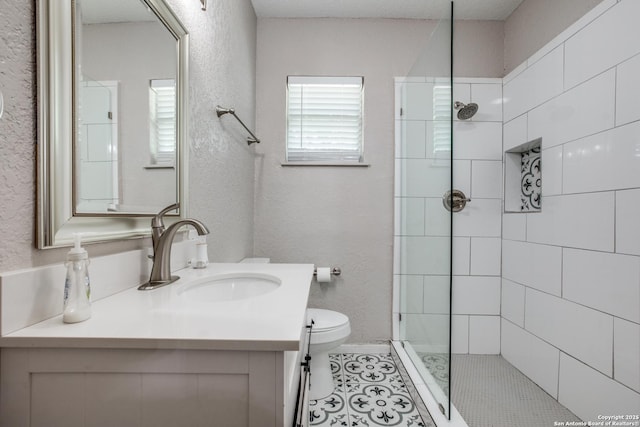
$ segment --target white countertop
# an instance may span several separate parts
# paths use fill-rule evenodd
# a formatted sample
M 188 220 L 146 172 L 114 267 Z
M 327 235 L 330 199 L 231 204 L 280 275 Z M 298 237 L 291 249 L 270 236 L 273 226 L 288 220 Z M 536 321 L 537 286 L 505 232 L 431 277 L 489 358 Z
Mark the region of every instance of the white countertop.
M 0 347 L 108 348 L 233 350 L 276 351 L 298 350 L 301 337 L 306 319 L 305 314 L 314 265 L 310 264 L 210 264 L 205 270 L 185 269 L 176 272 L 180 279 L 172 284 L 151 291 L 139 291 L 135 287 L 92 303 L 92 317 L 86 321 L 74 324 L 64 324 L 60 315 L 9 334 L 0 338 Z M 236 272 L 262 273 L 279 277 L 281 285 L 273 291 L 250 298 L 233 301 L 205 302 L 186 297 L 182 292 L 190 281 L 210 275 Z

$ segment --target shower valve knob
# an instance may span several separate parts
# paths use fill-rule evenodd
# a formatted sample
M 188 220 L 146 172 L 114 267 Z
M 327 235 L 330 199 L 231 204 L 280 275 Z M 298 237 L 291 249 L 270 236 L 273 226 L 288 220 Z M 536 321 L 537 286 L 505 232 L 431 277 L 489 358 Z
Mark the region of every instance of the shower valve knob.
M 464 208 L 468 202 L 471 202 L 471 199 L 466 197 L 466 195 L 460 190 L 455 189 L 453 190 L 447 191 L 443 197 L 443 204 L 446 209 L 453 212 L 458 212 L 464 209 Z

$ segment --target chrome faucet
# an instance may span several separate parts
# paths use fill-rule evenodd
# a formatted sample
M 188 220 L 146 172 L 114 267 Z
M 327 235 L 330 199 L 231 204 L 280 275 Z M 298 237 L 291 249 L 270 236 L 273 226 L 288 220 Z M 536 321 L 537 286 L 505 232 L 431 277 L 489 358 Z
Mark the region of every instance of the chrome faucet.
M 179 276 L 172 276 L 170 267 L 171 249 L 174 237 L 179 228 L 185 225 L 190 225 L 194 227 L 199 235 L 205 235 L 210 232 L 203 223 L 194 219 L 185 219 L 179 220 L 165 229 L 163 221 L 163 217 L 167 212 L 179 208 L 179 202 L 165 208 L 152 218 L 152 240 L 154 252 L 153 259 L 153 265 L 149 281 L 139 286 L 137 290 L 151 290 L 171 283 L 179 279 Z

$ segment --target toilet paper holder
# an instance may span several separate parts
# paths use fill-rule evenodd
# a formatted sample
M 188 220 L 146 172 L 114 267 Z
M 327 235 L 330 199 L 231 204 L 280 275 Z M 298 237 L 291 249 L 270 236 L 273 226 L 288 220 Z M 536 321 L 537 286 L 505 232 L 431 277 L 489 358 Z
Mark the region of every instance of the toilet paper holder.
M 336 276 L 340 276 L 341 274 L 341 268 L 339 267 L 332 267 L 331 270 L 331 275 Z M 314 270 L 313 275 L 316 276 L 317 274 L 317 268 L 314 268 Z

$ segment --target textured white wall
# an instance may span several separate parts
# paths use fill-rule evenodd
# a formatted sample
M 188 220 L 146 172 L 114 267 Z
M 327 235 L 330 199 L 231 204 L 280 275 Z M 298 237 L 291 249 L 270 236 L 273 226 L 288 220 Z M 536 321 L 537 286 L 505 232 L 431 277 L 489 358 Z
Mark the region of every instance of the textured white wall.
M 203 220 L 211 230 L 209 237 L 210 259 L 217 261 L 237 260 L 252 252 L 253 154 L 244 141 L 244 135 L 235 124 L 217 120 L 214 113 L 215 103 L 234 105 L 244 120 L 252 127 L 255 108 L 255 74 L 256 18 L 249 0 L 223 0 L 209 3 L 208 11 L 201 11 L 199 3 L 170 0 L 170 4 L 190 33 L 191 48 L 190 61 L 190 171 L 189 191 L 191 202 L 191 215 Z M 0 271 L 59 262 L 64 259 L 67 249 L 41 251 L 34 249 L 35 217 L 35 89 L 35 18 L 34 3 L 15 0 L 5 0 L 0 13 L 0 51 L 3 59 L 0 71 L 0 87 L 5 96 L 5 114 L 0 121 L 0 171 L 2 183 L 0 187 L 0 232 L 3 238 L 0 254 Z M 89 245 L 90 256 L 124 251 L 140 247 L 145 240 Z
M 380 342 L 391 338 L 394 141 L 394 77 L 408 74 L 425 47 L 436 22 L 408 20 L 290 19 L 258 19 L 257 111 L 258 136 L 262 138 L 256 161 L 255 255 L 271 257 L 273 262 L 309 262 L 321 266 L 341 266 L 344 274 L 332 284 L 313 285 L 309 306 L 333 309 L 346 313 L 352 321 L 351 342 Z M 287 75 L 356 75 L 365 77 L 365 160 L 371 167 L 283 167 L 285 136 L 285 85 Z M 481 63 L 495 61 L 495 58 L 479 57 Z M 483 43 L 475 38 L 472 43 Z
M 504 75 L 508 74 L 530 56 L 603 0 L 524 0 L 505 21 L 504 26 Z
M 168 0 L 190 33 L 190 117 L 189 121 L 190 155 L 189 174 L 190 216 L 200 219 L 209 227 L 210 233 L 208 237 L 210 261 L 237 261 L 253 253 L 253 207 L 254 149 L 247 147 L 245 130 L 229 115 L 219 119 L 215 115 L 216 104 L 233 107 L 250 129 L 255 127 L 256 18 L 250 0 L 225 0 L 209 2 L 207 11 L 200 11 L 199 2 L 187 3 L 181 0 Z

